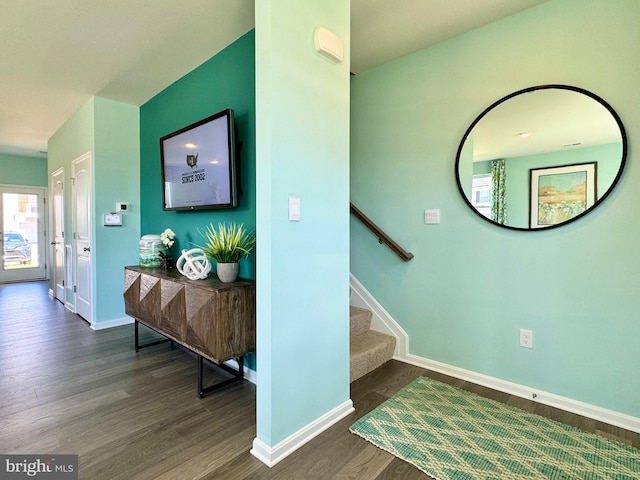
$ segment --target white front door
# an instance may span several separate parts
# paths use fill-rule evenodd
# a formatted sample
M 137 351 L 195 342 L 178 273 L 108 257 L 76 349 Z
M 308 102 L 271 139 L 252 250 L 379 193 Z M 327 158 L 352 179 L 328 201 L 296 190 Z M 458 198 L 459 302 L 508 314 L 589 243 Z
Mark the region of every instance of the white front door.
M 46 213 L 44 205 L 46 189 L 42 187 L 35 187 L 0 185 L 0 244 L 2 248 L 2 260 L 0 264 L 0 283 L 43 279 L 46 278 L 45 219 Z
M 74 209 L 73 222 L 75 253 L 75 275 L 76 313 L 89 322 L 93 321 L 92 309 L 93 301 L 92 282 L 91 239 L 91 201 L 92 197 L 91 168 L 91 154 L 88 153 L 73 161 L 73 187 Z
M 51 201 L 52 223 L 51 241 L 52 249 L 52 261 L 53 265 L 52 270 L 54 290 L 53 296 L 65 304 L 65 263 L 64 254 L 65 250 L 64 227 L 64 170 L 60 169 L 52 173 L 51 178 Z

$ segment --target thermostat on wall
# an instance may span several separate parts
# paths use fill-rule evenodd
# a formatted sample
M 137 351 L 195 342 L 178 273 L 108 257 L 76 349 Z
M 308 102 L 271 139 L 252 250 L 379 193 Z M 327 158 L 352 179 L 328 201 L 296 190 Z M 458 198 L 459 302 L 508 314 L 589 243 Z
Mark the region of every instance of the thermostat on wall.
M 117 202 L 116 205 L 116 212 L 125 212 L 129 211 L 129 203 L 127 202 Z
M 110 213 L 104 215 L 104 226 L 122 226 L 122 215 L 118 213 Z

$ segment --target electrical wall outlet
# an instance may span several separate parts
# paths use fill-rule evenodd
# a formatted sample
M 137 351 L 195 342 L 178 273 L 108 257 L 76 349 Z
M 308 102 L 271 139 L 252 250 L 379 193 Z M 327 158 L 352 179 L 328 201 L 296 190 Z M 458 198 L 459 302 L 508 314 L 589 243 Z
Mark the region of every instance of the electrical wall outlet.
M 522 347 L 529 348 L 533 348 L 533 331 L 531 330 L 524 329 L 520 329 L 520 346 Z

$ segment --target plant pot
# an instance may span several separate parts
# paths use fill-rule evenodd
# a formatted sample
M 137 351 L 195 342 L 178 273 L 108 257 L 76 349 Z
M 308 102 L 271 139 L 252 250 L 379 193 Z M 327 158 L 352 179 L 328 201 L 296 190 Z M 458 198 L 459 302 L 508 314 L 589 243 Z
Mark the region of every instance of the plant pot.
M 221 282 L 225 283 L 229 283 L 233 282 L 237 279 L 239 270 L 239 263 L 217 263 L 216 271 L 219 278 Z

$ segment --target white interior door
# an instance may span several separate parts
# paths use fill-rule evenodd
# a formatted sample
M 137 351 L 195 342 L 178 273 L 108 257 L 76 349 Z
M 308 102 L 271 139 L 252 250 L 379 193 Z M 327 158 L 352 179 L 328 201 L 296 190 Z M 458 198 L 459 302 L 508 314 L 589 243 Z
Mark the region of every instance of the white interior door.
M 91 246 L 91 204 L 92 197 L 91 154 L 87 153 L 73 162 L 73 187 L 74 209 L 73 221 L 75 252 L 74 251 L 75 266 L 76 313 L 91 323 L 93 319 L 92 308 L 93 303 Z
M 52 270 L 54 290 L 54 296 L 65 304 L 65 265 L 64 214 L 64 169 L 60 169 L 52 173 L 50 186 L 51 190 L 52 234 L 51 232 L 52 258 Z
M 2 247 L 2 261 L 0 265 L 0 282 L 9 282 L 46 279 L 45 219 L 46 213 L 44 206 L 46 189 L 42 187 L 35 187 L 0 185 L 0 243 Z

